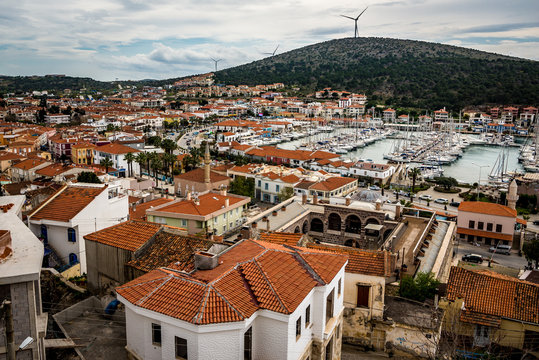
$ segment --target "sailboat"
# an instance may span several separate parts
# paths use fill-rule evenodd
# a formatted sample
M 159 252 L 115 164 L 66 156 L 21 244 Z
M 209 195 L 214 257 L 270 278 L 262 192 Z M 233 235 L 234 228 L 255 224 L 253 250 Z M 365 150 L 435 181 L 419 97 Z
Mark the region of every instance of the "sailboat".
M 488 176 L 489 182 L 496 185 L 508 184 L 510 180 L 510 177 L 507 172 L 508 160 L 508 154 L 505 145 L 501 151 L 496 160 L 493 166 L 491 171 Z

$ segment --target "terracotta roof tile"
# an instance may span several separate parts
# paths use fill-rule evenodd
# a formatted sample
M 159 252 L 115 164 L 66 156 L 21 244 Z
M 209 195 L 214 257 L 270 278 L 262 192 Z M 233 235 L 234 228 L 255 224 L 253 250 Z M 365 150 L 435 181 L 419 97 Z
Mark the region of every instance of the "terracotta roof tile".
M 271 232 L 264 232 L 260 234 L 260 240 L 263 241 L 279 244 L 285 244 L 290 245 L 297 246 L 300 240 L 303 236 L 303 234 L 299 233 Z
M 464 201 L 459 204 L 458 211 L 463 211 L 477 213 L 492 215 L 502 216 L 509 217 L 515 217 L 516 219 L 517 214 L 516 210 L 514 210 L 506 206 L 499 204 L 483 202 L 475 201 Z
M 134 210 L 130 208 L 129 215 L 131 220 L 145 220 L 146 216 L 146 210 L 150 209 L 157 206 L 174 201 L 173 199 L 161 198 L 157 198 L 140 204 L 137 204 Z
M 45 201 L 45 202 L 49 201 L 43 206 L 38 207 L 30 216 L 32 220 L 40 220 L 44 219 L 49 220 L 53 220 L 63 222 L 68 222 L 73 218 L 89 204 L 100 194 L 107 188 L 107 186 L 95 187 L 85 187 L 72 185 L 72 186 L 63 187 Z
M 539 324 L 539 285 L 489 271 L 474 271 L 452 266 L 448 282 L 447 296 L 448 300 L 454 300 L 458 298 L 464 299 L 464 306 L 466 311 L 487 315 Z
M 328 191 L 332 191 L 357 181 L 358 180 L 354 178 L 340 177 L 331 177 L 327 179 L 319 182 L 311 186 L 310 189 L 317 190 Z
M 148 222 L 136 221 L 131 220 L 85 235 L 84 239 L 119 248 L 131 251 L 135 251 L 143 245 L 161 229 L 162 225 Z
M 233 205 L 246 200 L 245 198 L 233 195 L 228 195 L 224 196 L 219 194 L 210 192 L 199 196 L 199 205 L 195 205 L 195 200 L 185 200 L 174 202 L 169 205 L 167 205 L 153 211 L 174 213 L 177 214 L 188 214 L 193 215 L 206 216 L 224 208 L 226 199 L 229 199 L 229 206 L 233 206 Z
M 176 174 L 175 179 L 178 179 L 190 181 L 204 183 L 205 179 L 205 172 L 203 168 L 198 168 L 177 176 Z M 214 171 L 210 171 L 210 182 L 214 183 L 223 181 L 228 180 L 232 180 L 227 176 L 222 175 Z
M 111 143 L 109 144 L 103 145 L 95 148 L 94 150 L 99 152 L 111 154 L 119 154 L 136 153 L 140 152 L 139 150 L 132 148 L 128 146 L 117 143 Z

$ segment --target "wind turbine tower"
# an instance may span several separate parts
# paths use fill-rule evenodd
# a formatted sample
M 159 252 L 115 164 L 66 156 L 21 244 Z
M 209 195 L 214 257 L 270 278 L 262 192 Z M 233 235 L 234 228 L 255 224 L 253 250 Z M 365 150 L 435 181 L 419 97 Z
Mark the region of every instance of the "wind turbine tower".
M 277 46 L 273 52 L 269 53 L 267 52 L 262 54 L 274 56 L 276 53 L 279 47 L 279 45 L 277 45 Z
M 369 7 L 367 7 L 355 18 L 345 15 L 341 15 L 341 16 L 352 20 L 355 22 L 355 26 L 354 37 L 355 38 L 359 37 L 358 26 L 358 20 L 367 9 Z

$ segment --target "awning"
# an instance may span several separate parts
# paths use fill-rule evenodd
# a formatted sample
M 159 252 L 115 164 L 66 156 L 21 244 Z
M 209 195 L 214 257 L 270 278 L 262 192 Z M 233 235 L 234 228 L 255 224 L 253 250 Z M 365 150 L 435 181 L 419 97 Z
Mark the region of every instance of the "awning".
M 383 227 L 383 225 L 373 224 L 368 224 L 365 226 L 365 230 L 371 230 L 380 231 Z

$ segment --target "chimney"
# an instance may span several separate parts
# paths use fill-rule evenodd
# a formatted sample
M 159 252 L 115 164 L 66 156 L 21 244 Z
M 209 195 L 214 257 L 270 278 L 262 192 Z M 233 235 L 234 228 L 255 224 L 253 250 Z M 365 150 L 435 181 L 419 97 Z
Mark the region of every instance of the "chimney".
M 241 239 L 249 239 L 250 237 L 250 232 L 251 234 L 249 227 L 245 226 L 243 226 L 238 237 L 238 240 L 240 235 L 241 237 Z
M 376 209 L 378 211 L 380 211 L 382 207 L 382 203 L 380 199 L 377 199 L 375 203 Z
M 229 203 L 229 198 L 227 198 L 229 197 L 225 198 L 225 208 L 228 208 L 230 204 Z
M 199 270 L 210 270 L 215 268 L 218 264 L 218 256 L 214 254 L 208 252 L 200 251 L 199 251 L 194 253 L 195 261 L 195 268 Z
M 254 229 L 258 228 L 257 227 L 257 223 L 255 222 L 254 222 L 251 224 L 251 228 Z
M 281 208 L 281 211 L 284 211 L 282 212 L 286 211 L 286 206 L 283 205 Z
M 12 241 L 11 237 L 10 232 L 9 230 L 0 230 L 0 263 L 11 255 L 13 251 L 12 248 Z
M 316 205 L 318 204 L 318 196 L 316 192 L 315 192 L 313 196 L 313 204 Z
M 397 204 L 395 210 L 395 219 L 396 219 L 400 218 L 401 214 L 401 205 L 399 204 Z
M 188 191 L 186 195 L 186 199 L 188 200 L 192 200 L 190 199 L 192 198 L 191 191 Z
M 200 201 L 198 197 L 194 199 L 194 203 L 197 207 L 198 206 L 200 205 Z
M 219 195 L 226 196 L 227 194 L 227 188 L 224 184 L 220 189 L 219 193 L 221 194 Z
M 277 216 L 278 215 L 278 211 L 276 210 L 275 209 L 272 213 L 272 216 Z
M 302 197 L 302 203 L 304 206 L 307 202 L 307 194 L 303 194 Z
M 346 197 L 345 200 L 345 205 L 348 206 L 351 204 L 351 199 L 348 197 Z

